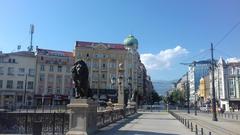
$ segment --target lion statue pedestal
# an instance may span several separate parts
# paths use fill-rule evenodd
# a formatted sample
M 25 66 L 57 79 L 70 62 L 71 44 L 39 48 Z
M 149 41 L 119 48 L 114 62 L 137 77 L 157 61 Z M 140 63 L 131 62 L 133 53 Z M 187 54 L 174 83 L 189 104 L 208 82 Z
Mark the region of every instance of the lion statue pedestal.
M 91 99 L 72 99 L 70 104 L 67 105 L 67 106 L 71 111 L 70 115 L 70 119 L 69 124 L 70 128 L 66 135 L 90 135 L 94 134 L 97 130 L 97 125 L 96 127 L 97 119 L 97 106 L 96 102 Z

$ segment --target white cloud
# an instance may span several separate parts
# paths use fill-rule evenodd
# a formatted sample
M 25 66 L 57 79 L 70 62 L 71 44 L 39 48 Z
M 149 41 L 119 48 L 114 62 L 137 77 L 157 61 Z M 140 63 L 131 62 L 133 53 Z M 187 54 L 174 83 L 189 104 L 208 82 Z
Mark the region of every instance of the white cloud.
M 234 62 L 232 63 L 236 62 L 240 62 L 240 58 L 232 57 L 234 58 L 229 58 L 225 60 L 229 63 L 231 63 Z
M 186 54 L 189 52 L 184 48 L 183 48 L 180 46 L 176 46 L 175 48 L 163 50 L 161 51 L 157 54 L 148 53 L 142 54 L 140 55 L 141 59 L 141 60 L 144 64 L 147 69 L 153 70 L 157 70 L 169 68 L 173 59 Z

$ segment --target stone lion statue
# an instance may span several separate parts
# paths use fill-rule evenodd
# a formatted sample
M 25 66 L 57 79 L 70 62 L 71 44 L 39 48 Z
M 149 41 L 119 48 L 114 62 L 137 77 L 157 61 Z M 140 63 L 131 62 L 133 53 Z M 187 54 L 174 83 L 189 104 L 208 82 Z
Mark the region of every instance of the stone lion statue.
M 87 99 L 88 98 L 92 98 L 92 92 L 89 85 L 89 79 L 88 81 L 89 73 L 88 68 L 86 63 L 82 60 L 77 60 L 79 61 L 75 62 L 73 67 L 72 68 L 72 76 L 75 86 L 75 98 L 83 98 Z

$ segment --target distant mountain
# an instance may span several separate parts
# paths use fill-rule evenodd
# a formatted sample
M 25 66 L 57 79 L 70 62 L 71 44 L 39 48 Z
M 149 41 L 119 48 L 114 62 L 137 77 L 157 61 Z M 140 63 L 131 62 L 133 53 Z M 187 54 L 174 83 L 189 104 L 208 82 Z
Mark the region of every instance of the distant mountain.
M 173 88 L 174 84 L 173 86 L 173 82 L 176 82 L 176 80 L 168 81 L 163 80 L 159 80 L 157 81 L 153 81 L 153 85 L 155 90 L 160 94 L 158 95 L 166 95 L 166 92 L 172 88 Z

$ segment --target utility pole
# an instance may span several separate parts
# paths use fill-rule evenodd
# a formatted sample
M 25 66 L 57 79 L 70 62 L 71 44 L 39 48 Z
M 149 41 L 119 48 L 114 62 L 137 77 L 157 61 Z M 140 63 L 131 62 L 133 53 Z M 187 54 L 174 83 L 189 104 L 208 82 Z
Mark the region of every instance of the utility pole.
M 212 120 L 214 121 L 218 121 L 216 111 L 216 106 L 215 91 L 215 86 L 214 71 L 214 66 L 213 51 L 213 45 L 211 42 L 211 62 L 212 76 L 212 104 L 213 116 Z
M 188 110 L 188 114 L 190 114 L 190 106 L 189 102 L 190 94 L 189 85 L 188 72 L 187 72 L 186 76 L 187 74 L 187 102 Z

